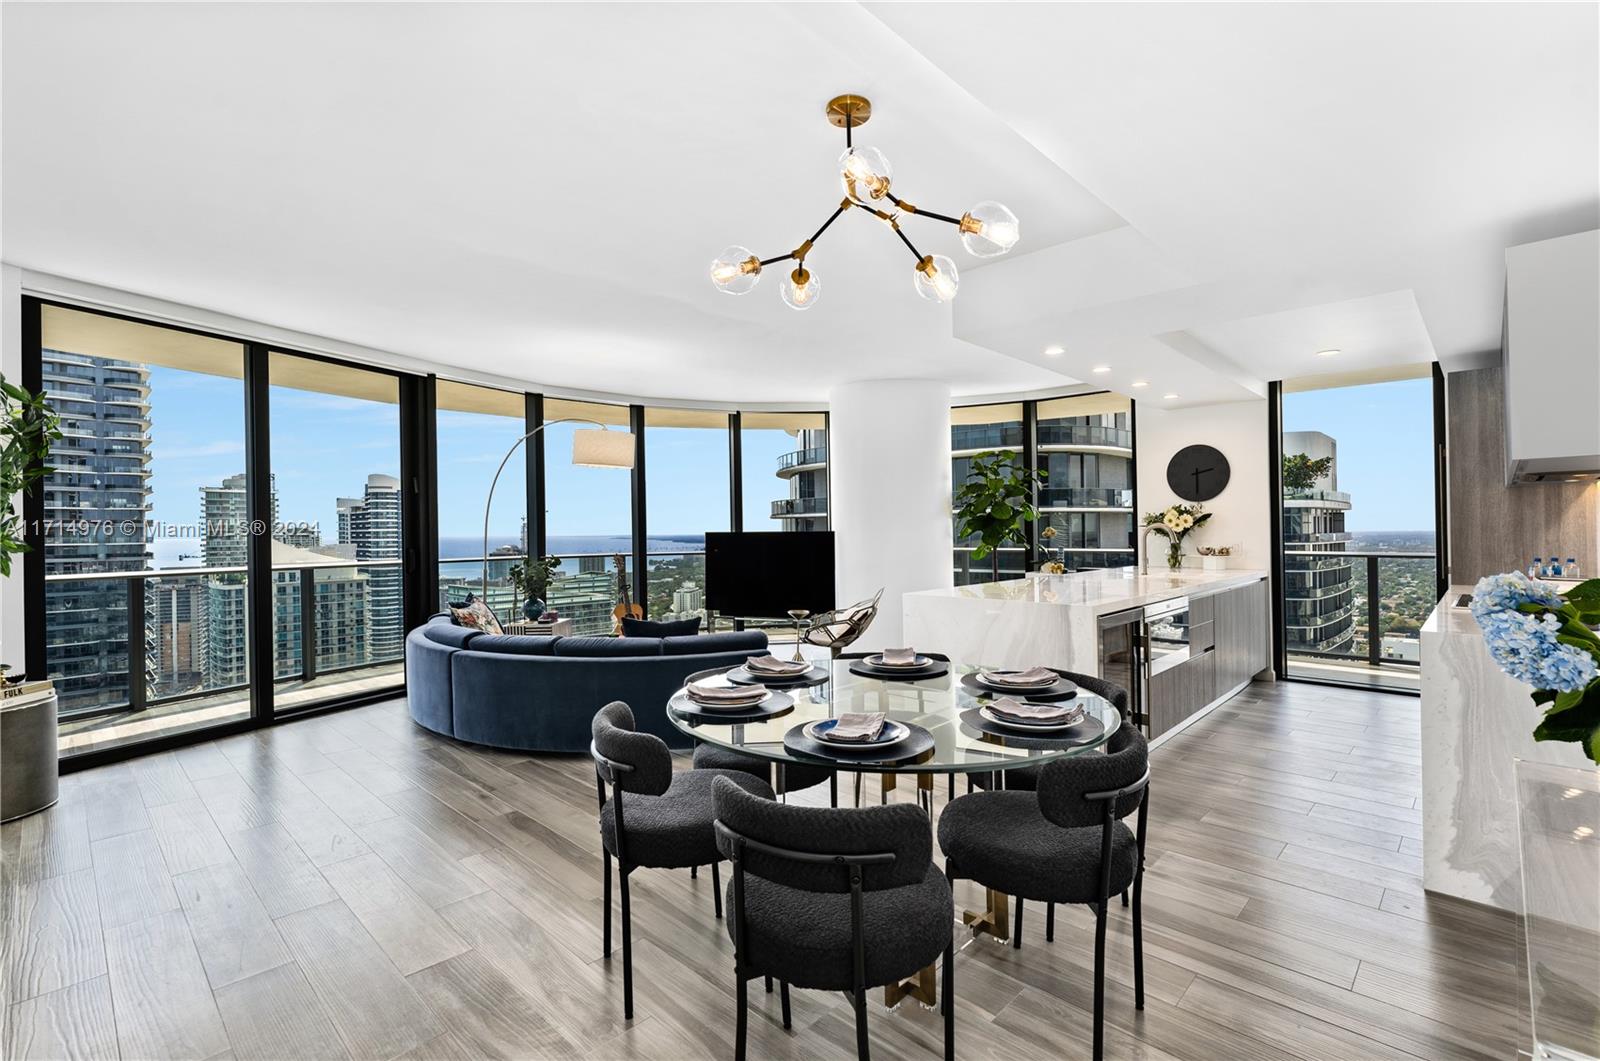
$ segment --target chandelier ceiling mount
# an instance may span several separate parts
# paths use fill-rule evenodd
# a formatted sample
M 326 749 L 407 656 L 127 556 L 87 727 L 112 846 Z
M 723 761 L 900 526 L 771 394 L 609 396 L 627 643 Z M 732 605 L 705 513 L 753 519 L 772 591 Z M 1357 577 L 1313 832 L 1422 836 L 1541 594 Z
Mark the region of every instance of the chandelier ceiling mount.
M 829 101 L 824 111 L 830 124 L 845 130 L 846 147 L 838 162 L 844 196 L 835 210 L 815 233 L 788 254 L 763 259 L 743 246 L 730 246 L 710 264 L 710 279 L 719 290 L 734 295 L 747 293 L 756 286 L 765 267 L 792 259 L 796 264 L 779 289 L 784 303 L 800 311 L 815 304 L 820 293 L 820 282 L 804 261 L 814 245 L 839 216 L 854 206 L 885 222 L 915 257 L 913 288 L 925 299 L 947 303 L 955 296 L 960 281 L 955 263 L 943 254 L 922 254 L 903 231 L 899 222 L 903 215 L 921 216 L 956 226 L 966 249 L 976 257 L 993 257 L 1007 253 L 1017 243 L 1021 230 L 1015 214 L 998 202 L 984 200 L 958 218 L 918 207 L 896 196 L 891 189 L 893 174 L 889 160 L 875 147 L 853 145 L 853 131 L 868 122 L 872 113 L 871 101 L 861 95 L 843 94 Z

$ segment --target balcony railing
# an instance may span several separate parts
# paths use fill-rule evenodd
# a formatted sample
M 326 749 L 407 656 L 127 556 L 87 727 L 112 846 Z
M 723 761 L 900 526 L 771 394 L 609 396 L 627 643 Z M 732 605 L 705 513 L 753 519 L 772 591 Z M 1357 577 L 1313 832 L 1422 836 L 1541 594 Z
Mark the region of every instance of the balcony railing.
M 827 511 L 827 497 L 805 497 L 779 499 L 771 502 L 771 515 L 775 518 L 824 515 Z
M 1039 423 L 1036 429 L 1037 444 L 1041 447 L 1084 445 L 1124 449 L 1131 449 L 1134 442 L 1131 429 L 1092 425 Z
M 1299 618 L 1284 617 L 1286 628 L 1317 632 L 1348 617 L 1352 620 L 1348 629 L 1334 636 L 1304 641 L 1286 640 L 1290 659 L 1301 658 L 1373 672 L 1380 667 L 1416 668 L 1415 635 L 1437 599 L 1434 564 L 1438 561 L 1434 553 L 1350 551 L 1337 554 L 1337 561 L 1322 551 L 1284 550 L 1285 570 L 1296 570 L 1307 564 L 1319 567 L 1335 563 L 1365 575 L 1354 584 L 1327 588 L 1332 593 L 1353 593 L 1353 600 L 1330 615 L 1309 615 Z M 1323 596 L 1319 589 L 1285 589 L 1286 602 Z M 1416 688 L 1414 676 L 1404 679 L 1403 684 Z
M 1295 490 L 1285 489 L 1283 496 L 1285 501 L 1301 501 L 1310 502 L 1321 501 L 1339 504 L 1348 507 L 1351 501 L 1351 495 L 1344 491 L 1311 489 L 1303 490 Z
M 63 721 L 105 714 L 133 712 L 248 689 L 247 659 L 251 641 L 245 604 L 247 567 L 215 566 L 112 572 L 46 574 L 47 671 L 68 679 L 60 689 Z M 311 683 L 320 676 L 362 670 L 396 663 L 404 654 L 400 609 L 390 606 L 389 582 L 398 588 L 401 560 L 360 561 L 331 558 L 324 564 L 271 566 L 275 624 L 273 637 L 275 678 Z M 123 645 L 127 658 L 113 683 L 98 686 L 112 692 L 74 702 L 71 666 L 79 642 L 68 625 L 51 624 L 57 614 L 93 607 L 101 640 Z M 364 584 L 361 594 L 340 595 L 339 583 L 359 580 Z M 63 599 L 52 587 L 81 587 L 77 598 Z M 334 618 L 360 621 L 361 627 L 331 627 Z M 67 637 L 52 641 L 52 632 Z
M 1038 490 L 1037 505 L 1044 509 L 1098 509 L 1131 511 L 1133 506 L 1133 492 L 1127 489 L 1080 487 L 1045 487 Z
M 786 478 L 794 472 L 806 467 L 819 467 L 826 464 L 828 457 L 828 451 L 825 446 L 798 450 L 780 455 L 777 460 L 778 472 L 779 477 Z

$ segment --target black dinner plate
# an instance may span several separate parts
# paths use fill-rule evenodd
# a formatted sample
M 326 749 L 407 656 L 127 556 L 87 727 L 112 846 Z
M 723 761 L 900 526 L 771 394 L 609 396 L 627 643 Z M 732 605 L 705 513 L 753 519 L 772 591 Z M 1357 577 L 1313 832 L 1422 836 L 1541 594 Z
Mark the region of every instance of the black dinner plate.
M 978 678 L 978 673 L 974 671 L 961 676 L 960 682 L 964 689 L 975 696 L 989 698 L 1000 696 L 1008 696 L 1049 702 L 1070 699 L 1077 695 L 1079 686 L 1065 677 L 1059 677 L 1055 685 L 1041 690 L 1022 690 L 1002 692 L 982 683 Z
M 996 725 L 982 718 L 978 707 L 961 712 L 960 719 L 963 730 L 969 733 L 975 732 L 991 740 L 1015 747 L 1047 750 L 1092 744 L 1100 739 L 1105 731 L 1105 724 L 1091 714 L 1069 730 L 1052 735 L 1031 735 Z
M 948 673 L 948 663 L 932 659 L 926 667 L 918 669 L 874 666 L 863 659 L 850 661 L 849 671 L 859 676 L 889 680 L 918 681 L 941 676 Z
M 847 767 L 857 764 L 863 766 L 878 765 L 897 766 L 922 762 L 931 757 L 935 748 L 935 739 L 927 729 L 912 723 L 903 723 L 910 731 L 910 736 L 888 747 L 853 746 L 821 743 L 803 732 L 809 723 L 801 723 L 792 727 L 784 734 L 783 744 L 786 751 L 808 760 L 816 760 Z
M 794 700 L 788 694 L 773 690 L 766 700 L 752 707 L 736 711 L 712 709 L 707 710 L 689 698 L 682 690 L 669 699 L 668 708 L 679 716 L 699 724 L 711 724 L 728 725 L 763 721 L 790 713 L 794 708 Z
M 783 688 L 821 685 L 827 682 L 832 676 L 827 668 L 814 665 L 807 671 L 791 677 L 781 676 L 772 676 L 751 672 L 744 664 L 725 671 L 724 676 L 731 682 L 739 685 L 762 684 L 772 688 Z

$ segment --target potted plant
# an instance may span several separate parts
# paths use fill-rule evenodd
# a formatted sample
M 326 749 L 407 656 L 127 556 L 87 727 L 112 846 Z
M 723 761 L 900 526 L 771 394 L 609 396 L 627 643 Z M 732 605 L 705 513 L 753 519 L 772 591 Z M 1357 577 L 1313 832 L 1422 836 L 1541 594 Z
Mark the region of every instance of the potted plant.
M 49 407 L 43 394 L 33 394 L 0 376 L 0 504 L 0 575 L 10 576 L 12 557 L 30 549 L 25 540 L 26 530 L 15 506 L 15 498 L 52 471 L 46 464 L 53 443 L 62 437 L 58 417 Z
M 547 556 L 539 559 L 530 558 L 522 564 L 512 566 L 507 575 L 519 597 L 524 599 L 523 614 L 528 621 L 536 621 L 547 609 L 546 599 L 553 577 L 561 562 L 559 557 Z
M 964 539 L 975 535 L 979 541 L 972 554 L 974 560 L 990 559 L 993 580 L 999 581 L 999 558 L 996 550 L 1004 544 L 1018 542 L 1024 523 L 1035 520 L 1034 491 L 1047 477 L 1046 473 L 1020 465 L 1011 451 L 988 451 L 972 456 L 968 477 L 955 494 L 957 534 Z
M 1600 624 L 1600 579 L 1589 579 L 1564 592 L 1519 571 L 1485 577 L 1474 586 L 1470 608 L 1483 633 L 1491 658 L 1506 674 L 1534 688 L 1531 700 L 1545 712 L 1533 735 L 1536 741 L 1578 742 L 1589 759 L 1600 765 L 1600 636 L 1593 627 Z
M 1204 511 L 1200 503 L 1172 505 L 1161 511 L 1148 513 L 1143 517 L 1142 524 L 1169 539 L 1168 558 L 1169 569 L 1176 570 L 1182 568 L 1184 557 L 1182 543 L 1187 536 L 1210 519 L 1212 514 Z

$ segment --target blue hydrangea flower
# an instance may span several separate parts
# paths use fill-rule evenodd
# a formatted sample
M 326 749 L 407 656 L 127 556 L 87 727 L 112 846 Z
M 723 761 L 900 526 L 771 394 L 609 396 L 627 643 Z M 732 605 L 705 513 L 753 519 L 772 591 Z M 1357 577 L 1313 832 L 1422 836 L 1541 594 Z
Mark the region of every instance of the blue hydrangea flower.
M 1600 674 L 1600 666 L 1593 655 L 1577 647 L 1559 643 L 1556 638 L 1563 621 L 1551 613 L 1528 614 L 1510 610 L 1485 610 L 1484 614 L 1475 616 L 1481 625 L 1492 660 L 1507 674 L 1537 689 L 1547 689 L 1565 692 L 1584 688 Z
M 1532 603 L 1558 609 L 1563 602 L 1555 588 L 1549 584 L 1532 578 L 1520 570 L 1508 573 L 1487 576 L 1479 580 L 1473 590 L 1470 611 L 1482 626 L 1486 614 L 1498 611 L 1515 611 L 1521 604 Z

